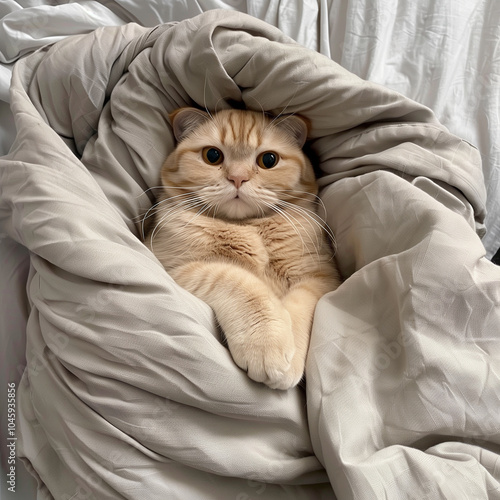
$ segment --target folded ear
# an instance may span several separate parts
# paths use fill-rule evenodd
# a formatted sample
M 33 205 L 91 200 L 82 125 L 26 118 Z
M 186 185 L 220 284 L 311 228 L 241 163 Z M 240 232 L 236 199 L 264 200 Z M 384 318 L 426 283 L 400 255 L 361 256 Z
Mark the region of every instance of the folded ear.
M 178 142 L 182 141 L 186 137 L 201 124 L 206 122 L 210 117 L 207 112 L 191 107 L 184 107 L 176 110 L 169 115 L 170 120 L 172 124 L 174 135 Z
M 310 125 L 308 120 L 302 116 L 289 114 L 291 115 L 284 115 L 280 116 L 273 121 L 273 125 L 281 128 L 294 139 L 300 149 L 303 147 L 306 141 L 309 131 Z

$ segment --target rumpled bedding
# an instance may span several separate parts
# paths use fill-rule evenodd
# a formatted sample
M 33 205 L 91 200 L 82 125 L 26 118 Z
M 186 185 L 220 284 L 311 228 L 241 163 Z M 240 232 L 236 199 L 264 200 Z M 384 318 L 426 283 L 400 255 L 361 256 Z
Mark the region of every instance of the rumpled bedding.
M 30 251 L 29 297 L 31 309 L 27 330 L 27 367 L 18 394 L 19 453 L 39 483 L 39 498 L 214 499 L 500 499 L 500 379 L 500 270 L 484 258 L 485 250 L 478 236 L 485 214 L 485 191 L 477 149 L 447 131 L 427 108 L 385 88 L 359 79 L 327 58 L 299 45 L 268 24 L 235 11 L 210 11 L 190 20 L 147 28 L 134 24 L 104 28 L 43 48 L 16 64 L 10 96 L 18 133 L 10 154 L 0 159 L 0 228 Z M 337 241 L 336 259 L 346 281 L 326 296 L 317 305 L 304 386 L 277 392 L 250 380 L 233 362 L 221 339 L 213 313 L 205 303 L 178 287 L 140 240 L 141 217 L 154 201 L 161 163 L 175 145 L 167 114 L 185 104 L 218 109 L 238 105 L 278 113 L 300 113 L 311 120 L 311 146 L 320 167 L 321 196 Z

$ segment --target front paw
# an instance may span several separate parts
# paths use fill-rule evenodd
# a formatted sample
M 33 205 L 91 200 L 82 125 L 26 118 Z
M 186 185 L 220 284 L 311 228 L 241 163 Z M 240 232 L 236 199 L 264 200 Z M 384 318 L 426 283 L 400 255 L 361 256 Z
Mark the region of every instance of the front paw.
M 251 379 L 265 384 L 272 388 L 285 390 L 297 384 L 302 377 L 304 366 L 297 366 L 295 355 L 296 350 L 293 337 L 290 315 L 284 309 L 281 317 L 273 320 L 260 322 L 255 326 L 248 329 L 244 335 L 228 336 L 228 345 L 235 363 L 246 372 Z
M 300 360 L 296 353 L 292 360 L 291 364 L 287 371 L 283 373 L 280 377 L 276 378 L 272 383 L 264 382 L 270 387 L 274 389 L 278 389 L 285 390 L 289 389 L 297 385 L 302 379 L 304 374 L 305 366 L 305 362 Z

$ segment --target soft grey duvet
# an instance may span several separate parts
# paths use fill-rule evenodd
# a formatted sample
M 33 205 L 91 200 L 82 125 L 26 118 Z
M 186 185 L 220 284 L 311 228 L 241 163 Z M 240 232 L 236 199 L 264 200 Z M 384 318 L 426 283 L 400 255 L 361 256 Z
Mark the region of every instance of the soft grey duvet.
M 190 20 L 146 29 L 135 24 L 105 28 L 46 47 L 16 64 L 11 93 L 18 135 L 10 154 L 0 159 L 0 218 L 3 230 L 30 250 L 31 266 L 28 288 L 31 306 L 27 335 L 27 366 L 18 395 L 19 453 L 38 479 L 40 499 L 335 499 L 500 499 L 500 270 L 485 259 L 479 233 L 484 216 L 485 193 L 479 155 L 472 146 L 447 132 L 426 108 L 384 88 L 358 79 L 325 57 L 301 47 L 269 25 L 245 15 L 228 11 L 211 11 Z M 153 203 L 161 164 L 175 145 L 167 114 L 185 104 L 217 109 L 237 104 L 259 110 L 300 113 L 312 121 L 311 146 L 318 159 L 328 223 L 337 236 L 337 260 L 345 281 L 338 290 L 324 296 L 317 306 L 304 386 L 283 392 L 253 382 L 234 363 L 221 340 L 211 308 L 176 285 L 140 240 L 140 217 Z

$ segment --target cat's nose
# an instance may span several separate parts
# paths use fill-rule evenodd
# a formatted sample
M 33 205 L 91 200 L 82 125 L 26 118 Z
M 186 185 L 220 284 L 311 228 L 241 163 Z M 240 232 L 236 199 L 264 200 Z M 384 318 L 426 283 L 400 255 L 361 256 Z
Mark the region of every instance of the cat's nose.
M 227 177 L 229 181 L 233 182 L 236 188 L 239 189 L 243 183 L 249 180 L 249 176 L 244 174 L 231 174 L 227 176 Z

